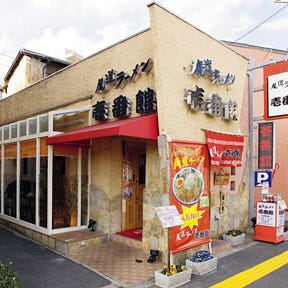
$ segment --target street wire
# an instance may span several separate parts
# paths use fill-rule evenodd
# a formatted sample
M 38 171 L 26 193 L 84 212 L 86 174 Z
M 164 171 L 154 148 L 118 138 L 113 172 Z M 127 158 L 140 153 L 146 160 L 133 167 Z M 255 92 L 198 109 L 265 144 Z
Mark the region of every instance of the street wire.
M 232 42 L 234 43 L 240 40 L 258 28 L 272 18 L 283 10 L 288 6 L 288 4 L 287 4 L 285 5 L 280 9 L 273 14 L 269 17 L 264 20 L 252 29 L 250 30 L 246 33 L 237 39 Z

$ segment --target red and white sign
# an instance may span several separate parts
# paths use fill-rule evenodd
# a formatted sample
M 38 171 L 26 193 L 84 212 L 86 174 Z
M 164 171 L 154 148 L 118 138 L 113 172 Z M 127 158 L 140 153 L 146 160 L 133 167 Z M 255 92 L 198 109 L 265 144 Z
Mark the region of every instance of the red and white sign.
M 179 226 L 170 228 L 170 248 L 172 253 L 176 253 L 182 251 L 210 242 L 210 206 L 209 199 L 210 199 L 208 182 L 209 177 L 208 153 L 206 144 L 195 143 L 183 141 L 172 141 L 170 147 L 170 185 L 171 189 L 170 196 L 170 204 L 175 205 L 178 210 L 183 223 Z
M 242 157 L 244 146 L 244 136 L 238 135 L 232 135 L 220 133 L 216 132 L 206 131 L 206 135 L 209 152 L 211 159 L 211 166 L 214 167 L 224 166 L 228 167 L 235 166 L 242 166 Z
M 263 70 L 264 82 L 264 120 L 277 119 L 288 118 L 288 61 L 282 61 L 277 63 L 265 66 Z

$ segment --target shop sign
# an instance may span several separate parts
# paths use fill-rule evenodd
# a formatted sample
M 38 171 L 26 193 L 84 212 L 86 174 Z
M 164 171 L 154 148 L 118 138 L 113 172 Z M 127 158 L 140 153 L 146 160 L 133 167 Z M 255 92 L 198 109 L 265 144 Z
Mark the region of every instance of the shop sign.
M 273 169 L 274 165 L 274 134 L 274 123 L 272 122 L 264 122 L 258 124 L 258 169 Z
M 214 185 L 226 185 L 230 184 L 230 174 L 227 172 L 221 172 L 219 173 L 214 173 Z
M 208 182 L 209 177 L 208 160 L 208 153 L 206 144 L 201 144 L 189 142 L 173 141 L 170 146 L 170 204 L 176 206 L 183 222 L 184 223 L 180 226 L 170 228 L 170 248 L 172 253 L 176 253 L 182 251 L 210 242 L 210 210 Z
M 221 72 L 217 69 L 212 69 L 212 60 L 207 59 L 203 60 L 198 59 L 195 63 L 193 60 L 191 67 L 191 74 L 200 76 L 201 77 L 205 77 L 211 79 L 212 84 L 230 85 L 234 83 L 235 81 L 235 74 L 228 73 L 224 75 L 221 75 Z
M 217 94 L 212 94 L 204 98 L 204 94 L 205 90 L 195 85 L 190 89 L 185 89 L 185 95 L 184 99 L 192 111 L 201 111 L 206 113 L 211 116 L 220 117 L 224 120 L 231 120 L 238 121 L 236 114 L 237 109 L 238 105 L 236 101 L 229 99 L 225 102 L 223 102 L 221 97 Z
M 264 72 L 264 107 L 265 105 L 264 114 L 264 119 L 268 120 L 275 119 L 282 119 L 288 117 L 288 61 L 283 61 L 275 64 L 268 65 L 263 68 Z
M 156 92 L 152 89 L 148 87 L 146 91 L 138 90 L 138 91 L 135 97 L 136 99 L 136 113 L 143 114 L 153 113 L 157 111 L 157 103 Z M 132 102 L 127 96 L 121 95 L 113 99 L 112 110 L 113 117 L 117 118 L 121 118 L 129 116 L 132 112 Z M 106 100 L 96 101 L 96 104 L 92 106 L 93 110 L 92 111 L 92 116 L 95 120 L 99 121 L 104 120 L 109 120 L 109 112 L 110 108 L 109 106 L 109 102 L 105 101 Z
M 242 166 L 242 157 L 244 146 L 244 136 L 240 135 L 234 135 L 219 133 L 220 132 L 205 131 L 206 135 L 209 152 L 211 160 L 211 166 L 215 168 L 220 166 L 225 167 L 238 166 L 236 167 Z
M 98 79 L 97 85 L 95 93 L 99 93 L 108 91 L 112 86 L 113 88 L 118 89 L 124 87 L 128 82 L 135 81 L 137 77 L 138 76 L 139 76 L 143 73 L 148 73 L 152 68 L 153 64 L 152 59 L 149 58 L 146 62 L 141 62 L 140 64 L 136 64 L 136 65 L 131 74 L 131 75 L 123 71 L 119 72 L 113 69 L 109 70 L 104 76 Z

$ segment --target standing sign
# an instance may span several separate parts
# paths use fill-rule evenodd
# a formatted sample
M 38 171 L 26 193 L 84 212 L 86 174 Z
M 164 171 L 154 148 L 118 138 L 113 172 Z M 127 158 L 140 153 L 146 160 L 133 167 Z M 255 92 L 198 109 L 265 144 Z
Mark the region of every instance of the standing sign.
M 208 179 L 209 175 L 208 160 L 208 152 L 206 144 L 201 144 L 188 142 L 172 141 L 170 148 L 170 204 L 176 206 L 184 223 L 180 226 L 170 228 L 170 244 L 171 252 L 174 253 L 189 249 L 192 247 L 199 246 L 210 241 L 210 219 Z

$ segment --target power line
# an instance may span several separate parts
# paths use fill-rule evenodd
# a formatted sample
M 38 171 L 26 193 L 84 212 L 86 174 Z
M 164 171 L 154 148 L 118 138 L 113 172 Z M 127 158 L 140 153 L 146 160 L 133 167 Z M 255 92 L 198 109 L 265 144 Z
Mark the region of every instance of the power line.
M 288 6 L 288 4 L 285 5 L 269 17 L 264 20 L 252 29 L 246 33 L 244 35 L 233 41 L 233 43 L 238 41 L 240 40 L 258 28 L 272 18 L 283 10 Z
M 14 57 L 8 55 L 0 52 L 0 56 L 2 56 L 13 59 Z

